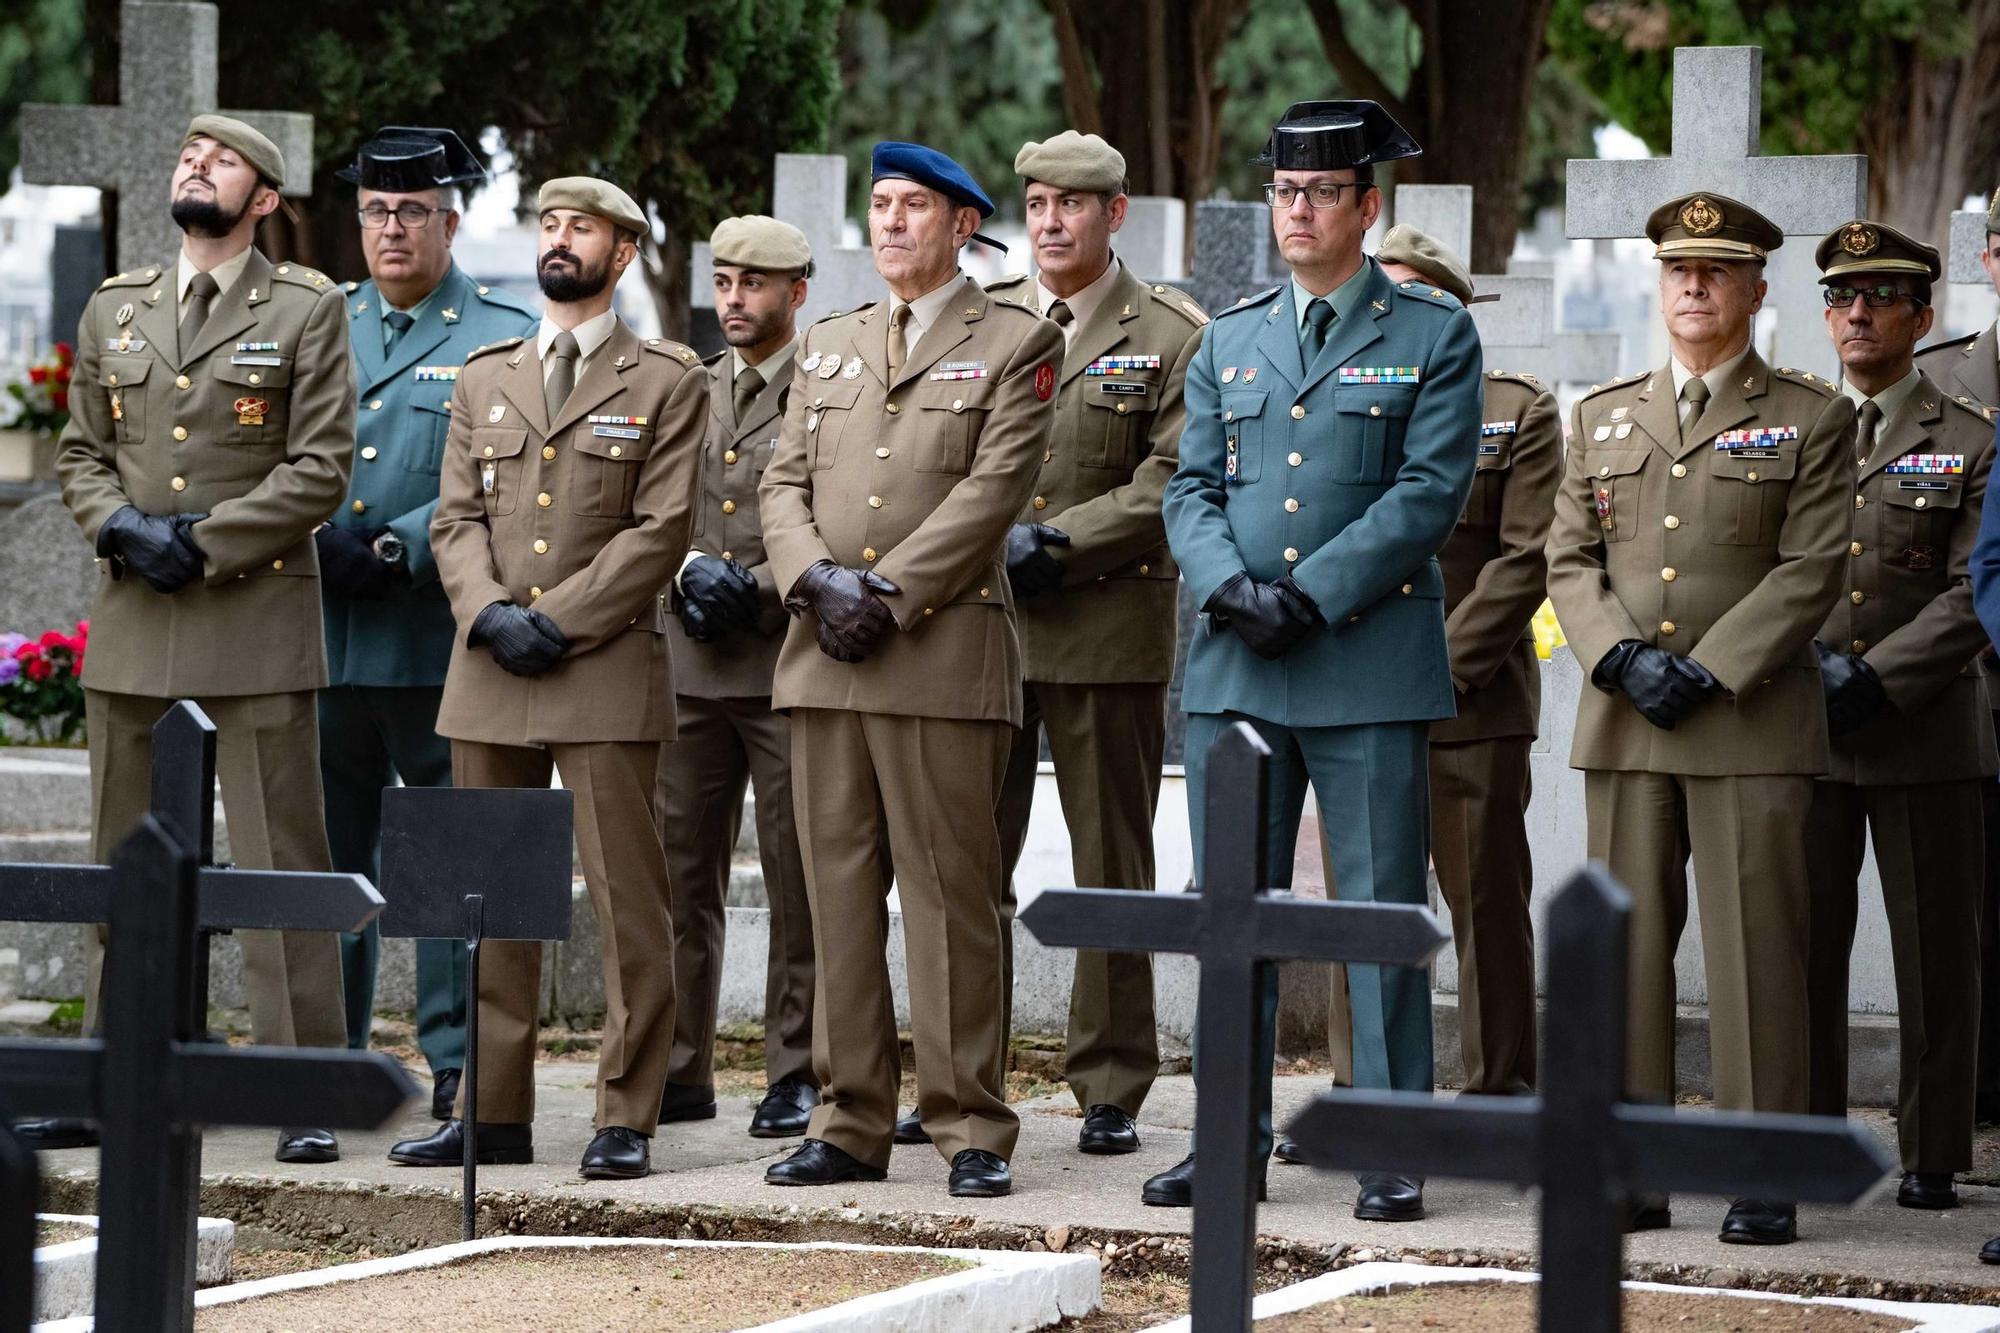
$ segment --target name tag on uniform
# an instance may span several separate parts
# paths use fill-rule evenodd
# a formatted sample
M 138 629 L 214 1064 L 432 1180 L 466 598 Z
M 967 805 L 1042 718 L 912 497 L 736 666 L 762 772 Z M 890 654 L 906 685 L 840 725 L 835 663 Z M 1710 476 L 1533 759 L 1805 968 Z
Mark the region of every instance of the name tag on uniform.
M 1797 426 L 1779 426 L 1738 429 L 1720 432 L 1714 439 L 1713 448 L 1742 457 L 1779 457 L 1782 451 L 1770 450 L 1770 446 L 1783 442 L 1795 441 L 1800 437 Z M 1742 451 L 1760 449 L 1770 452 L 1753 454 Z
M 633 440 L 641 439 L 642 431 L 636 428 L 597 425 L 592 427 L 593 436 Z
M 1906 480 L 1899 480 L 1897 484 L 1899 489 L 1904 490 L 1935 491 L 1948 491 L 1951 486 L 1950 482 L 1942 480 Z
M 1907 454 L 1886 466 L 1885 473 L 1893 474 L 1961 475 L 1964 468 L 1964 456 L 1960 454 Z
M 269 366 L 279 366 L 283 364 L 283 358 L 273 355 L 243 355 L 239 354 L 230 356 L 231 364 L 236 365 Z
M 593 425 L 630 426 L 645 427 L 648 423 L 648 418 L 643 416 L 607 415 L 588 415 L 585 423 Z M 636 433 L 626 438 L 637 438 Z
M 1140 382 L 1108 382 L 1100 387 L 1102 392 L 1110 394 L 1143 395 L 1149 393 L 1149 386 Z
M 929 374 L 928 379 L 932 381 L 953 381 L 982 379 L 988 376 L 987 362 L 983 361 L 940 362 L 940 366 Z
M 1338 368 L 1336 382 L 1340 385 L 1390 384 L 1400 383 L 1415 384 L 1421 381 L 1421 368 L 1416 366 L 1382 367 L 1351 366 Z
M 431 382 L 452 383 L 458 379 L 461 367 L 454 365 L 452 366 L 418 366 L 413 369 L 414 382 Z
M 1139 370 L 1158 370 L 1161 366 L 1161 357 L 1156 354 L 1136 354 L 1120 356 L 1105 356 L 1096 359 L 1086 367 L 1084 374 L 1091 377 L 1120 376 Z

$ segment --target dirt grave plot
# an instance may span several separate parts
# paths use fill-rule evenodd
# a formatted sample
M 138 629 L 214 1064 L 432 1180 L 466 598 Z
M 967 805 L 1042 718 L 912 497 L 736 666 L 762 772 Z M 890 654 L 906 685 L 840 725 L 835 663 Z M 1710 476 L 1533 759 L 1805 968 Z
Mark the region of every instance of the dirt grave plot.
M 1440 1283 L 1370 1295 L 1345 1297 L 1303 1310 L 1256 1320 L 1257 1333 L 1494 1333 L 1537 1333 L 1538 1284 L 1483 1281 L 1479 1283 Z M 1628 1290 L 1624 1294 L 1624 1333 L 1906 1333 L 1913 1325 L 1906 1319 L 1819 1304 L 1760 1300 L 1710 1294 Z
M 507 1333 L 529 1327 L 545 1333 L 608 1333 L 612 1330 L 673 1329 L 693 1333 L 747 1328 L 968 1269 L 971 1265 L 933 1255 L 825 1250 L 799 1251 L 595 1247 L 584 1249 L 509 1251 L 478 1255 L 451 1264 L 280 1294 L 197 1310 L 197 1333 L 260 1333 L 303 1328 L 338 1328 L 347 1333 L 409 1333 L 411 1311 L 449 1312 L 449 1325 L 462 1333 Z
M 44 1248 L 93 1237 L 97 1234 L 96 1229 L 85 1224 L 75 1222 L 38 1219 L 36 1244 L 37 1248 Z

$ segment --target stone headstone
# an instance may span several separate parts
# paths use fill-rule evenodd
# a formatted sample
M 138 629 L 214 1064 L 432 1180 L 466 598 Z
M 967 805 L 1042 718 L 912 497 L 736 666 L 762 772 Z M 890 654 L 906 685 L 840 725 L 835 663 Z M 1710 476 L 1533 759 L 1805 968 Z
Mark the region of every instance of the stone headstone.
M 1213 314 L 1246 297 L 1287 280 L 1287 273 L 1274 247 L 1270 208 L 1261 202 L 1208 201 L 1197 204 L 1194 272 L 1177 283 Z
M 75 335 L 85 306 L 102 279 L 101 229 L 95 225 L 57 225 L 51 251 L 51 326 L 55 340 L 70 341 Z
M 1151 196 L 1132 196 L 1129 201 L 1126 220 L 1112 241 L 1117 254 L 1135 274 L 1157 281 L 1177 280 L 1186 277 L 1187 204 L 1179 198 Z
M 31 500 L 0 519 L 0 631 L 35 635 L 50 629 L 69 630 L 86 615 L 99 578 L 91 549 L 58 495 L 44 495 Z
M 886 291 L 866 244 L 851 246 L 844 241 L 847 212 L 847 161 L 838 154 L 781 154 L 775 155 L 771 215 L 798 227 L 805 235 L 814 259 L 815 273 L 798 319 L 801 328 L 836 311 L 848 311 L 883 297 Z M 691 303 L 697 310 L 713 308 L 712 255 L 705 239 L 692 246 L 690 274 Z
M 168 185 L 184 132 L 193 116 L 217 110 L 217 9 L 213 4 L 126 0 L 120 11 L 120 100 L 116 106 L 25 105 L 21 117 L 21 173 L 27 183 L 93 186 L 116 194 L 129 205 L 118 209 L 117 255 L 121 269 L 160 262 L 178 251 L 181 238 L 166 209 Z M 283 194 L 309 195 L 312 175 L 312 117 L 302 113 L 233 111 L 223 113 L 248 122 L 272 140 L 284 155 L 288 177 Z
M 1989 281 L 1979 259 L 1986 246 L 1987 235 L 1986 214 L 1984 210 L 1955 210 L 1951 215 L 1946 262 L 1945 279 L 1948 283 L 1988 285 Z

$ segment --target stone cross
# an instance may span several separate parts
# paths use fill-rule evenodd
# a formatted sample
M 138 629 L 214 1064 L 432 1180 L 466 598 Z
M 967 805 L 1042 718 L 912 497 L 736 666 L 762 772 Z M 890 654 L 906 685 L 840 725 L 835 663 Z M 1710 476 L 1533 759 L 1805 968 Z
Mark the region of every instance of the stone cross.
M 1732 1113 L 1680 1115 L 1670 1106 L 1624 1103 L 1630 895 L 1595 864 L 1574 876 L 1551 904 L 1547 930 L 1550 964 L 1540 1096 L 1516 1098 L 1462 1095 L 1446 1102 L 1425 1094 L 1340 1090 L 1321 1095 L 1286 1130 L 1316 1167 L 1408 1172 L 1532 1184 L 1540 1186 L 1542 1275 L 1539 1326 L 1543 1333 L 1617 1333 L 1621 1326 L 1622 1232 L 1630 1194 L 1676 1191 L 1850 1204 L 1879 1183 L 1895 1164 L 1869 1132 L 1850 1121 L 1826 1117 Z
M 1210 749 L 1205 852 L 1198 893 L 1160 894 L 1098 889 L 1046 890 L 1021 913 L 1020 921 L 1043 943 L 1128 952 L 1176 952 L 1196 955 L 1200 965 L 1196 1041 L 1196 1140 L 1203 1146 L 1195 1178 L 1191 1326 L 1212 1333 L 1251 1329 L 1256 1196 L 1254 1185 L 1262 1166 L 1255 1156 L 1259 1038 L 1259 1012 L 1265 972 L 1281 959 L 1312 959 L 1422 966 L 1447 938 L 1433 915 L 1424 906 L 1316 901 L 1270 890 L 1263 832 L 1269 804 L 1269 749 L 1248 725 L 1238 722 L 1226 728 Z
M 1642 238 L 1648 214 L 1666 200 L 1697 190 L 1713 191 L 1755 207 L 1787 236 L 1787 245 L 1770 258 L 1768 307 L 1777 313 L 1773 362 L 1831 373 L 1837 372 L 1811 253 L 1821 238 L 1840 224 L 1864 213 L 1868 159 L 1859 155 L 1759 157 L 1761 105 L 1761 47 L 1677 47 L 1674 54 L 1671 156 L 1639 160 L 1569 160 L 1567 172 L 1565 231 L 1570 238 Z
M 858 247 L 845 245 L 844 226 L 847 213 L 847 161 L 838 154 L 777 154 L 775 159 L 771 215 L 798 227 L 805 234 L 816 268 L 807 299 L 797 317 L 800 328 L 837 311 L 846 312 L 883 297 L 888 289 L 875 268 L 872 252 L 865 243 Z M 693 245 L 690 272 L 690 300 L 695 308 L 713 308 L 712 255 L 706 239 Z
M 122 270 L 166 262 L 179 251 L 181 235 L 169 216 L 168 185 L 185 131 L 193 115 L 217 111 L 217 10 L 214 4 L 128 0 L 121 6 L 119 104 L 111 106 L 25 105 L 21 117 L 21 171 L 29 183 L 95 186 L 119 196 L 117 262 Z M 301 113 L 224 111 L 265 133 L 285 156 L 287 182 L 281 193 L 298 197 L 310 194 L 312 171 L 312 116 Z

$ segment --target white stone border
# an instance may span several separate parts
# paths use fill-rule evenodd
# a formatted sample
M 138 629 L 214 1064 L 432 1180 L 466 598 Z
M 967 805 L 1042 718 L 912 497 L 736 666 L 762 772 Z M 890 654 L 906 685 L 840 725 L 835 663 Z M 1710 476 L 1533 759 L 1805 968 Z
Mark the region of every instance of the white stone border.
M 1490 1268 L 1446 1268 L 1396 1262 L 1369 1262 L 1303 1281 L 1256 1298 L 1252 1313 L 1258 1320 L 1348 1297 L 1376 1294 L 1396 1288 L 1478 1281 L 1539 1282 L 1537 1274 Z M 1911 1319 L 1908 1333 L 1995 1333 L 2000 1330 L 2000 1307 L 1936 1304 L 1841 1297 L 1811 1298 L 1785 1294 L 1627 1281 L 1625 1289 L 1835 1306 Z M 1189 1333 L 1190 1321 L 1184 1318 L 1151 1328 L 1145 1333 Z
M 98 1236 L 92 1235 L 36 1249 L 34 1255 L 35 1298 L 33 1318 L 43 1321 L 66 1321 L 82 1315 L 86 1319 L 93 1307 Z M 221 1283 L 227 1280 L 234 1235 L 233 1221 L 215 1218 L 197 1218 L 196 1273 L 197 1283 Z M 95 1215 L 37 1214 L 37 1222 L 68 1223 L 96 1230 L 100 1221 Z
M 474 1256 L 514 1250 L 569 1248 L 616 1248 L 814 1250 L 930 1255 L 973 1265 L 968 1269 L 757 1326 L 751 1333 L 876 1333 L 884 1328 L 906 1333 L 1011 1333 L 1045 1327 L 1096 1310 L 1100 1299 L 1099 1266 L 1095 1254 L 1060 1254 L 814 1242 L 796 1243 L 597 1237 L 520 1236 L 491 1238 L 425 1249 L 398 1256 L 212 1288 L 196 1293 L 196 1306 L 203 1309 L 257 1298 L 445 1265 Z M 86 1333 L 94 1323 L 88 1317 L 34 1325 L 33 1333 Z

